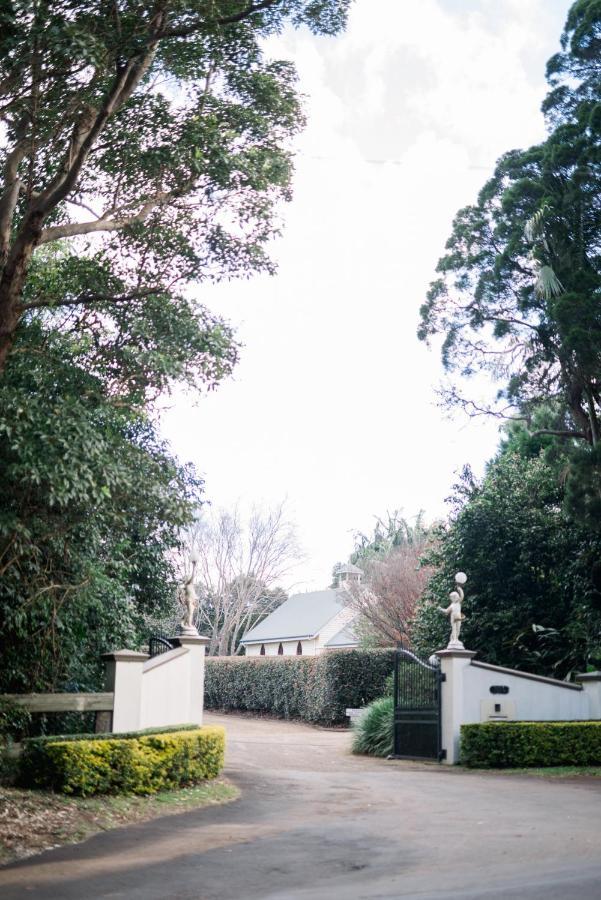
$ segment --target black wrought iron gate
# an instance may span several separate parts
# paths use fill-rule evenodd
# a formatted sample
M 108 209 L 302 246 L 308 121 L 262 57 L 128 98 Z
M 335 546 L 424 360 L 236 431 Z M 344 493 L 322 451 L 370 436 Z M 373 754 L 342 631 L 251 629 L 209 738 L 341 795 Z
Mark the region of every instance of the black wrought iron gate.
M 394 737 L 392 758 L 420 758 L 440 760 L 445 757 L 441 745 L 441 683 L 445 676 L 441 674 L 439 665 L 423 661 L 405 648 L 397 648 L 395 655 L 394 682 Z

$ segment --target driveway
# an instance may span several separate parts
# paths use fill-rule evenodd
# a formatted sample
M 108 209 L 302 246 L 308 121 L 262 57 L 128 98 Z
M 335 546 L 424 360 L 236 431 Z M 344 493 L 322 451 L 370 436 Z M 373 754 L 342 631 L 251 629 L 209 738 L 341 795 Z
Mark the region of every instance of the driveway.
M 228 733 L 227 775 L 242 789 L 241 799 L 232 804 L 193 811 L 98 835 L 82 844 L 48 852 L 0 870 L 0 896 L 5 900 L 88 900 L 127 898 L 131 900 L 259 900 L 305 900 L 377 898 L 449 898 L 601 900 L 601 783 L 592 780 L 564 782 L 494 774 L 463 773 L 435 765 L 383 761 L 350 756 L 348 732 L 323 730 L 299 724 L 211 714 L 206 721 L 225 725 Z

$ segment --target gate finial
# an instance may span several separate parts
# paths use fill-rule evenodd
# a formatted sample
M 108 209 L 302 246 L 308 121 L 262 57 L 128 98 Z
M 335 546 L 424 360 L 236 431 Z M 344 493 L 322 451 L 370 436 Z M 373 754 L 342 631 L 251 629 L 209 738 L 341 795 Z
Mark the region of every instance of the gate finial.
M 459 638 L 461 628 L 461 624 L 465 617 L 462 613 L 461 606 L 464 599 L 464 592 L 462 587 L 467 581 L 466 573 L 460 572 L 455 575 L 456 589 L 449 594 L 450 604 L 446 609 L 438 607 L 439 611 L 446 615 L 450 615 L 451 632 L 450 639 L 446 649 L 465 649 L 463 644 Z

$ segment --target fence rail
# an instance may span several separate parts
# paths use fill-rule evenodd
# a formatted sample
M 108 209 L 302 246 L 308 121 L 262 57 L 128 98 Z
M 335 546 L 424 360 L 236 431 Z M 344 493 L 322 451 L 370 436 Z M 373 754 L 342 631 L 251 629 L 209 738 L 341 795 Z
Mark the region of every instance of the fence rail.
M 24 707 L 31 712 L 45 713 L 50 712 L 103 712 L 112 711 L 114 706 L 114 693 L 54 693 L 8 694 L 0 695 L 0 699 L 12 701 Z

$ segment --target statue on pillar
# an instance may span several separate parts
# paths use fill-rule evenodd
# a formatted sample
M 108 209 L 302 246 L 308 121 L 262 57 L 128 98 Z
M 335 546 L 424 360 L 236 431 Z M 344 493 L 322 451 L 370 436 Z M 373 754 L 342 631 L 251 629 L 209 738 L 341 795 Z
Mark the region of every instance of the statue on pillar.
M 465 617 L 462 613 L 461 605 L 464 599 L 464 593 L 462 586 L 467 582 L 467 577 L 464 572 L 460 572 L 455 575 L 456 589 L 449 594 L 450 604 L 447 608 L 437 607 L 440 612 L 450 617 L 451 630 L 451 634 L 447 649 L 465 649 L 463 644 L 460 639 L 461 624 Z
M 196 555 L 192 553 L 191 557 L 192 569 L 188 578 L 182 583 L 181 590 L 185 612 L 178 630 L 180 635 L 197 635 L 198 631 L 194 623 L 194 619 L 197 606 L 197 597 L 194 582 L 198 559 Z

